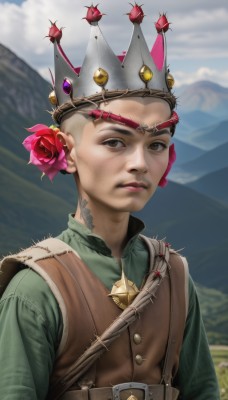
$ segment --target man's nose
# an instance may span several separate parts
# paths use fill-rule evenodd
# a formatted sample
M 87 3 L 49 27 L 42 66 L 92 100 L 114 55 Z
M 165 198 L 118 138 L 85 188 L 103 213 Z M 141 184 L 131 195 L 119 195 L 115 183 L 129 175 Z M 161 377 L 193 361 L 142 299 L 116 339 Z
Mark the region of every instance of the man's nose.
M 127 163 L 127 168 L 129 172 L 136 171 L 134 172 L 144 173 L 148 171 L 148 166 L 145 151 L 145 149 L 140 146 L 136 147 L 129 153 Z

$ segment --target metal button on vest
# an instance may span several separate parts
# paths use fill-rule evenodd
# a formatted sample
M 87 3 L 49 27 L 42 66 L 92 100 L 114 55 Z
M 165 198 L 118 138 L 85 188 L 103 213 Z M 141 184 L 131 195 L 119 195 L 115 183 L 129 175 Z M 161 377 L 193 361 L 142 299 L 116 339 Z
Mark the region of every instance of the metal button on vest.
M 141 336 L 137 333 L 135 333 L 133 337 L 134 342 L 135 344 L 139 344 L 143 341 L 142 340 Z
M 138 400 L 138 398 L 136 396 L 132 395 L 128 397 L 127 400 Z
M 141 365 L 143 361 L 143 360 L 142 356 L 138 354 L 138 355 L 135 356 L 135 360 L 138 365 Z

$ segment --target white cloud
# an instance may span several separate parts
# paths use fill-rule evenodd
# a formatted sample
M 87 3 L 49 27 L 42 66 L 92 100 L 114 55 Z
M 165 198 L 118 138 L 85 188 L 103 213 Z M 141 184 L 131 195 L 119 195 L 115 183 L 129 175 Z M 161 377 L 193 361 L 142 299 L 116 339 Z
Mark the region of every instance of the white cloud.
M 227 0 L 219 0 L 219 7 L 213 0 L 193 0 L 187 3 L 180 0 L 170 3 L 170 0 L 166 0 L 155 3 L 150 0 L 144 0 L 144 10 L 147 15 L 142 27 L 150 48 L 156 35 L 154 27 L 154 22 L 157 18 L 159 11 L 167 11 L 168 16 L 172 23 L 171 28 L 167 35 L 168 51 L 168 59 L 173 65 L 173 60 L 181 63 L 181 71 L 176 71 L 177 82 L 184 82 L 184 79 L 197 79 L 201 76 L 199 72 L 205 66 L 214 73 L 204 73 L 206 79 L 215 79 L 217 83 L 227 82 L 226 71 L 219 71 L 218 66 L 228 60 L 227 40 L 228 34 L 228 11 Z M 53 66 L 53 54 L 52 45 L 46 37 L 49 27 L 49 19 L 58 21 L 58 25 L 66 27 L 63 32 L 62 45 L 66 53 L 75 65 L 80 65 L 84 57 L 86 44 L 89 36 L 89 26 L 82 18 L 85 14 L 84 2 L 77 0 L 73 2 L 69 0 L 26 0 L 20 5 L 5 3 L 0 3 L 0 21 L 1 31 L 0 42 L 8 47 L 48 79 L 48 68 Z M 107 14 L 101 21 L 102 30 L 116 53 L 126 49 L 130 40 L 131 24 L 124 15 L 130 7 L 128 1 L 118 0 L 108 2 L 104 0 L 100 0 L 100 9 Z M 210 63 L 205 62 L 210 59 Z
M 225 86 L 228 87 L 228 69 L 219 71 L 219 75 L 217 70 L 215 69 L 211 69 L 207 67 L 202 67 L 191 73 L 189 73 L 181 71 L 176 71 L 175 74 L 175 87 L 179 87 L 184 84 L 190 84 L 196 81 L 203 80 L 207 80 L 215 82 L 221 85 L 221 86 Z

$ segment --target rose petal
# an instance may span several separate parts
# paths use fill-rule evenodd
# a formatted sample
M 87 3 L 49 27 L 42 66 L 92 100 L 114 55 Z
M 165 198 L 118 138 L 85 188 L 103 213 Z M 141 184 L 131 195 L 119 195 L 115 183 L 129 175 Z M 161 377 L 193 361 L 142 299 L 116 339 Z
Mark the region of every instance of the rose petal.
M 56 176 L 59 171 L 59 169 L 54 168 L 47 165 L 43 165 L 43 166 L 38 167 L 44 174 L 48 176 L 48 178 L 52 181 L 55 176 Z
M 63 144 L 62 143 L 56 135 L 55 141 L 56 147 L 58 152 L 60 153 L 63 148 Z
M 67 168 L 67 164 L 66 157 L 64 150 L 60 150 L 62 151 L 59 153 L 58 159 L 58 163 L 57 163 L 59 171 L 60 170 L 65 170 Z
M 55 152 L 56 154 L 56 146 L 54 145 L 44 138 L 40 138 L 38 143 L 37 150 L 37 151 L 42 152 L 44 153 L 48 151 L 49 152 L 54 154 Z M 38 146 L 41 149 L 39 150 L 38 151 Z
M 42 165 L 42 162 L 37 158 L 36 154 L 32 151 L 30 153 L 30 158 L 29 162 L 32 164 L 37 166 Z
M 41 130 L 45 129 L 43 130 L 49 129 L 49 127 L 45 125 L 41 124 L 35 124 L 37 125 L 32 126 L 34 127 L 26 128 L 27 131 L 32 132 L 36 132 L 40 130 Z
M 27 149 L 25 150 L 31 151 L 32 144 L 34 140 L 35 135 L 29 135 L 31 136 L 26 137 L 22 144 L 23 144 L 23 146 Z

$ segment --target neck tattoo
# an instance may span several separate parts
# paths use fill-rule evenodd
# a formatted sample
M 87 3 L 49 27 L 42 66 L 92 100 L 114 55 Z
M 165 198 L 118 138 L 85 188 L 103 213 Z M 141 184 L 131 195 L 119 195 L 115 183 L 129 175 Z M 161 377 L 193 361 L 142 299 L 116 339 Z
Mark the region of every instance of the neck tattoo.
M 92 231 L 94 227 L 93 222 L 93 218 L 91 212 L 89 208 L 87 208 L 88 201 L 84 199 L 83 200 L 81 196 L 79 196 L 79 201 L 80 213 L 80 217 L 84 222 L 87 227 L 88 228 Z

